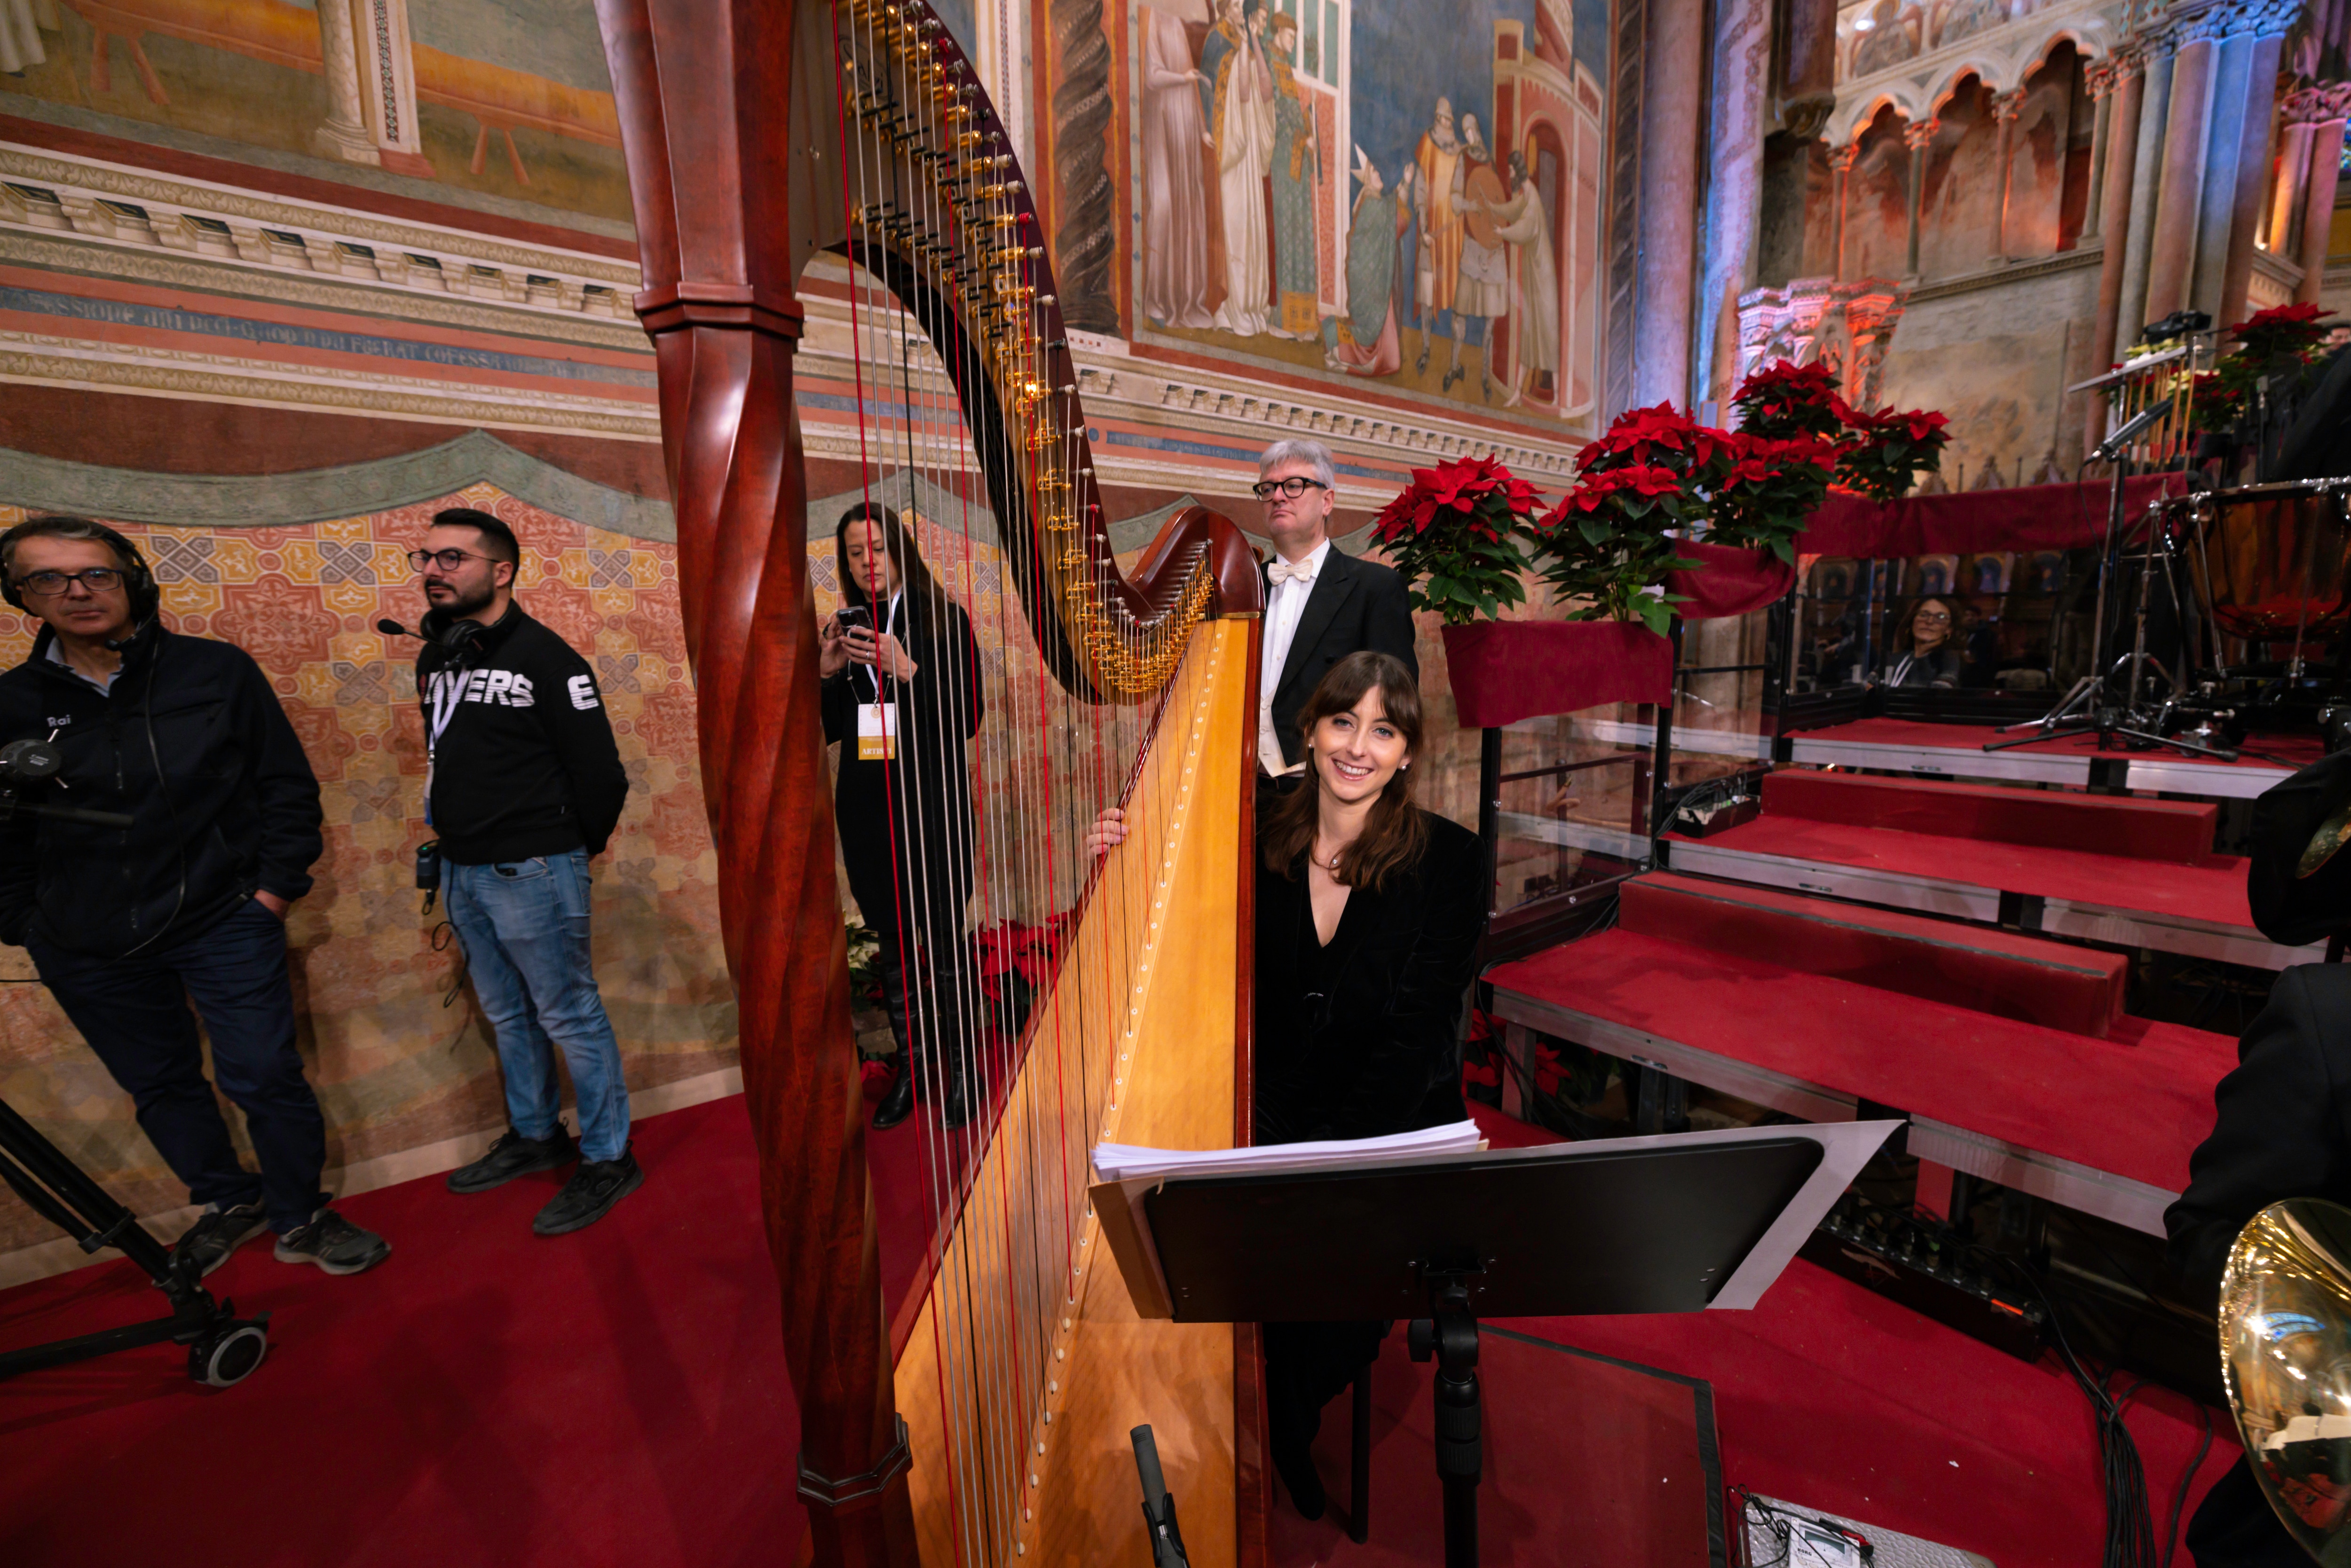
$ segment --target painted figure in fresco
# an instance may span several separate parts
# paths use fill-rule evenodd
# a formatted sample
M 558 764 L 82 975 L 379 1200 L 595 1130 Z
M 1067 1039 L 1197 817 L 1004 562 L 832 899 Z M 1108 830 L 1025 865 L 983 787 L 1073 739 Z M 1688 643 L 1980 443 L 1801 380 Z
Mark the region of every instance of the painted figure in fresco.
M 1460 221 L 1451 204 L 1460 151 L 1452 106 L 1447 99 L 1437 99 L 1432 123 L 1416 146 L 1415 160 L 1417 172 L 1419 242 L 1416 262 L 1416 313 L 1423 339 L 1416 371 L 1426 371 L 1437 312 L 1451 306 L 1457 289 L 1462 234 Z
M 1215 145 L 1206 131 L 1199 94 L 1207 76 L 1193 66 L 1188 38 L 1180 16 L 1147 6 L 1141 13 L 1144 59 L 1142 276 L 1139 306 L 1144 317 L 1160 325 L 1196 329 L 1210 327 L 1207 196 L 1201 151 Z
M 1331 322 L 1325 361 L 1327 368 L 1359 376 L 1394 375 L 1401 366 L 1398 319 L 1405 301 L 1401 256 L 1410 251 L 1414 219 L 1408 195 L 1415 171 L 1408 165 L 1395 190 L 1386 189 L 1376 169 L 1358 146 L 1355 175 L 1360 186 L 1351 218 L 1345 259 L 1348 312 Z
M 1315 213 L 1322 188 L 1321 155 L 1312 110 L 1300 89 L 1290 65 L 1298 37 L 1297 18 L 1285 13 L 1270 18 L 1269 60 L 1274 87 L 1275 128 L 1270 174 L 1274 264 L 1279 313 L 1270 330 L 1278 338 L 1302 340 L 1318 335 L 1319 274 Z
M 1513 193 L 1503 203 L 1487 207 L 1498 238 L 1514 251 L 1512 371 L 1505 406 L 1516 405 L 1530 388 L 1541 396 L 1541 377 L 1550 376 L 1556 386 L 1560 315 L 1558 277 L 1551 237 L 1551 220 L 1534 182 L 1530 178 L 1523 152 L 1512 152 L 1509 162 Z
M 1510 295 L 1507 246 L 1499 230 L 1493 211 L 1506 197 L 1474 115 L 1464 116 L 1462 145 L 1455 166 L 1451 206 L 1461 225 L 1461 241 L 1457 264 L 1457 285 L 1452 299 L 1452 356 L 1440 390 L 1447 391 L 1467 374 L 1459 361 L 1468 319 L 1477 318 L 1482 322 L 1480 361 L 1481 394 L 1489 402 L 1496 387 L 1491 375 L 1493 323 L 1509 314 Z
M 1896 66 L 1914 57 L 1918 51 L 1916 17 L 1905 15 L 1894 0 L 1880 0 L 1864 19 L 1869 26 L 1854 49 L 1850 76 L 1860 77 Z
M 1210 75 L 1213 111 L 1209 126 L 1218 155 L 1223 229 L 1226 297 L 1212 319 L 1215 327 L 1242 336 L 1259 335 L 1268 330 L 1271 284 L 1266 211 L 1266 186 L 1275 140 L 1274 80 L 1263 49 L 1266 15 L 1262 5 L 1250 0 L 1244 13 L 1245 31 L 1239 46 L 1225 53 Z

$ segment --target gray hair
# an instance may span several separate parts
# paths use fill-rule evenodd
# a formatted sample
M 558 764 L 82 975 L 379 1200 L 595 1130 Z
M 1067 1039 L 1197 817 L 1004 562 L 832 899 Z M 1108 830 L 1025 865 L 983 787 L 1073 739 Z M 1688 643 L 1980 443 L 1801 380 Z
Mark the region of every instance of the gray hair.
M 1335 474 L 1331 451 L 1321 443 L 1309 439 L 1282 439 L 1268 446 L 1261 455 L 1259 465 L 1260 476 L 1276 465 L 1290 462 L 1302 462 L 1312 465 L 1315 479 L 1325 487 L 1335 492 Z

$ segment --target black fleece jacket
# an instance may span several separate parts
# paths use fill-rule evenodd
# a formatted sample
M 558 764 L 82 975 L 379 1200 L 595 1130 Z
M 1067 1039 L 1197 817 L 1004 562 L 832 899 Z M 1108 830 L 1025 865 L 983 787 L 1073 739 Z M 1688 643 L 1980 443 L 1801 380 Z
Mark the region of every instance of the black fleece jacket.
M 21 946 L 28 932 L 54 946 L 109 957 L 195 935 L 264 889 L 291 900 L 310 891 L 310 868 L 322 852 L 319 789 L 297 736 L 266 676 L 249 655 L 229 643 L 172 633 L 152 619 L 131 638 L 110 692 L 101 691 L 47 656 L 54 636 L 45 627 L 26 663 L 0 675 L 0 744 L 55 733 L 65 755 L 57 778 L 24 789 L 26 802 L 130 814 L 131 828 L 99 827 L 21 815 L 0 826 L 0 942 Z
M 591 855 L 602 852 L 618 823 L 628 786 L 607 712 L 589 662 L 550 630 L 514 605 L 477 639 L 478 653 L 463 660 L 437 643 L 428 643 L 416 664 L 417 685 L 430 735 L 439 697 L 447 719 L 434 747 L 429 813 L 444 859 L 458 865 L 507 862 L 586 848 Z M 425 631 L 438 631 L 429 615 Z

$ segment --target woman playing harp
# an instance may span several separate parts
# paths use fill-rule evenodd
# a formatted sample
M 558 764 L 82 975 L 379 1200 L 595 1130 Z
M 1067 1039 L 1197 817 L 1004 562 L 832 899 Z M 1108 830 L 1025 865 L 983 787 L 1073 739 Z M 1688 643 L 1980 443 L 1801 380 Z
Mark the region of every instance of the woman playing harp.
M 1364 651 L 1343 659 L 1320 683 L 1299 715 L 1311 780 L 1262 807 L 1256 839 L 1256 1121 L 1259 1144 L 1365 1138 L 1463 1121 L 1456 1039 L 1483 920 L 1482 858 L 1475 834 L 1413 804 L 1412 768 L 1425 734 L 1418 688 L 1399 659 Z M 1323 1408 L 1376 1354 L 1386 1325 L 1375 1322 L 1264 1324 L 1270 1445 L 1276 1468 L 1302 1514 L 1318 1518 L 1326 1500 L 1309 1451 Z M 1088 840 L 1097 854 L 1126 840 L 1124 814 L 1114 809 L 1102 814 Z

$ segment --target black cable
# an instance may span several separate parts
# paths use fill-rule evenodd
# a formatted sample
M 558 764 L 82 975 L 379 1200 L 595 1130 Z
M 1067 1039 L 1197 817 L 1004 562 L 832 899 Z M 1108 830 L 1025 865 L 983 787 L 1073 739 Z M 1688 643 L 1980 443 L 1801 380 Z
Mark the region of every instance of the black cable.
M 2153 1541 L 2153 1526 L 2143 1461 L 2125 1420 L 2123 1404 L 2110 1395 L 2103 1379 L 2092 1379 L 2070 1345 L 2057 1308 L 2043 1288 L 2036 1272 L 2016 1257 L 1969 1242 L 1962 1250 L 2006 1269 L 2041 1301 L 2062 1364 L 2091 1403 L 2095 1416 L 2108 1524 L 2100 1568 L 2163 1568 Z M 2139 1385 L 2132 1384 L 2123 1394 L 2126 1401 Z
M 2169 1568 L 2179 1537 L 2180 1518 L 2188 1493 L 2211 1446 L 2213 1430 L 2210 1409 L 2199 1402 L 2199 1408 L 2202 1427 L 2202 1438 L 2197 1452 L 2189 1464 L 2175 1492 L 2165 1537 L 2162 1568 Z

